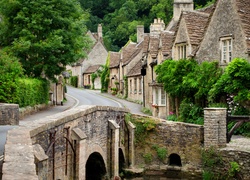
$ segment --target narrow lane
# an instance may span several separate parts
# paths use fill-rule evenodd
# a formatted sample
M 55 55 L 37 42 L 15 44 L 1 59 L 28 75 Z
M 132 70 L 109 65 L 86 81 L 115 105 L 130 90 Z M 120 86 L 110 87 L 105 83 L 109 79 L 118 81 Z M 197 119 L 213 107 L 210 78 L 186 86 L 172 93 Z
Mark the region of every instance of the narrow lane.
M 92 90 L 80 89 L 68 86 L 67 87 L 67 94 L 74 97 L 75 98 L 79 101 L 77 106 L 84 105 L 93 105 L 110 106 L 119 107 L 123 107 L 120 103 L 109 98 L 99 95 L 95 93 L 92 93 Z

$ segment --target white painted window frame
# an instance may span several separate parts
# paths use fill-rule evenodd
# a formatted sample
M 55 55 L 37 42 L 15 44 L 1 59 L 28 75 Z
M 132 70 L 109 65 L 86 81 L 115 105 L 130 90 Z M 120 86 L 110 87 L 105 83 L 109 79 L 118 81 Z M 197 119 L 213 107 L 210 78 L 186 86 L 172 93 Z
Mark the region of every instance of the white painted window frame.
M 230 63 L 232 61 L 232 57 L 233 43 L 233 38 L 231 37 L 222 37 L 224 38 L 220 38 L 221 54 L 221 63 L 224 64 Z
M 163 88 L 164 87 L 154 87 L 153 90 L 153 106 L 166 106 L 166 93 Z

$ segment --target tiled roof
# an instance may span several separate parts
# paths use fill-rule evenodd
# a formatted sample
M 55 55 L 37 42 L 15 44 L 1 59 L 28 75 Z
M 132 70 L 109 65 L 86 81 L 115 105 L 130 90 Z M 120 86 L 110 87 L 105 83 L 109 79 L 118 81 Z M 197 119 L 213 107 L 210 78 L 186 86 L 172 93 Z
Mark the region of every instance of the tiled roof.
M 164 56 L 170 56 L 171 58 L 172 41 L 173 43 L 174 34 L 173 32 L 169 32 L 165 31 L 161 33 L 161 42 L 162 40 L 161 44 L 162 42 L 161 46 L 162 52 Z
M 236 0 L 236 4 L 238 9 L 237 10 L 237 11 L 242 23 L 242 27 L 244 32 L 246 36 L 246 40 L 247 46 L 248 51 L 250 51 L 250 0 Z
M 84 74 L 88 74 L 96 72 L 100 67 L 102 65 L 92 65 L 94 66 L 89 66 L 86 70 L 86 71 L 82 73 Z
M 127 75 L 128 77 L 139 76 L 141 75 L 142 62 L 141 61 L 137 61 L 139 62 L 129 71 Z
M 181 17 L 185 19 L 185 21 L 187 28 L 190 40 L 190 42 L 192 45 L 196 45 L 198 46 L 203 37 L 207 23 L 208 23 L 209 15 L 208 13 L 204 13 L 196 11 L 184 11 Z
M 136 43 L 129 42 L 129 44 L 128 44 L 122 48 L 121 54 L 122 52 L 122 57 L 121 62 L 122 60 L 123 65 L 127 65 L 140 51 L 142 49 L 140 49 L 136 47 Z
M 120 59 L 120 53 L 118 52 L 110 52 L 110 63 L 109 68 L 114 68 L 119 67 Z
M 160 41 L 159 37 L 155 36 L 151 36 L 150 38 L 149 45 L 149 53 L 151 54 L 152 58 L 156 58 L 158 54 L 159 45 Z
M 215 7 L 214 4 L 212 4 L 208 6 L 200 9 L 196 10 L 197 11 L 210 14 L 214 11 Z

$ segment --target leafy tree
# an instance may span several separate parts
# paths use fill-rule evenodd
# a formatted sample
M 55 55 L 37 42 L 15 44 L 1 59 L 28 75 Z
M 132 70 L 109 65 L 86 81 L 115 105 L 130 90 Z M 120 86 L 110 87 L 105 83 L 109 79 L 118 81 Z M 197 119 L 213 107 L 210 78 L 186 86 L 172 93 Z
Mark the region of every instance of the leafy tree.
M 17 58 L 13 57 L 12 56 L 7 54 L 6 52 L 1 50 L 0 53 L 0 75 L 1 73 L 0 80 L 0 102 L 5 103 L 12 103 L 17 101 L 15 94 L 17 93 L 17 84 L 16 80 L 20 77 L 23 76 L 23 70 L 20 63 L 19 63 Z
M 84 24 L 88 15 L 87 13 L 82 10 L 79 4 L 76 0 L 66 1 L 68 0 L 53 0 L 49 1 L 43 0 L 0 0 L 0 13 L 2 16 L 2 20 L 0 26 L 0 45 L 4 46 L 10 46 L 9 50 L 19 59 L 22 64 L 26 74 L 32 77 L 39 77 L 43 74 L 47 77 L 53 79 L 54 75 L 58 75 L 63 71 L 65 66 L 76 61 L 80 58 L 86 55 L 86 51 L 89 47 L 90 42 L 86 35 L 86 28 Z
M 221 96 L 223 96 L 225 100 L 229 94 L 232 97 L 234 102 L 239 103 L 239 105 L 244 107 L 249 107 L 250 105 L 250 65 L 248 61 L 244 59 L 240 58 L 235 58 L 226 68 L 224 73 L 219 80 L 215 83 L 213 87 L 209 92 L 209 98 L 211 102 L 217 102 L 221 101 Z

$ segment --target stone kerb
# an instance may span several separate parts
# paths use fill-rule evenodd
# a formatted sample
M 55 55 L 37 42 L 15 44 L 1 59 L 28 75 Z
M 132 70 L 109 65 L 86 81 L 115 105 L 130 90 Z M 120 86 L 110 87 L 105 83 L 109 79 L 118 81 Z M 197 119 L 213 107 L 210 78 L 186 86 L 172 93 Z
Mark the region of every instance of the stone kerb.
M 34 148 L 35 150 L 36 142 L 37 138 L 41 138 L 40 135 L 60 126 L 66 124 L 72 125 L 72 129 L 75 124 L 78 124 L 73 122 L 80 119 L 84 116 L 87 116 L 87 118 L 92 118 L 87 114 L 104 111 L 108 112 L 112 111 L 116 111 L 120 113 L 124 113 L 129 112 L 129 110 L 122 108 L 103 106 L 82 106 L 60 113 L 50 116 L 28 123 L 22 127 L 20 127 L 13 129 L 8 132 L 5 147 L 5 153 L 2 174 L 2 178 L 6 180 L 20 179 L 27 180 L 39 179 L 36 170 Z
M 0 103 L 0 125 L 18 125 L 19 123 L 19 105 L 17 104 L 10 104 Z
M 212 147 L 210 146 L 219 147 L 225 147 L 227 142 L 227 126 L 226 122 L 227 114 L 227 109 L 225 108 L 205 108 L 204 111 L 204 147 L 207 148 Z

